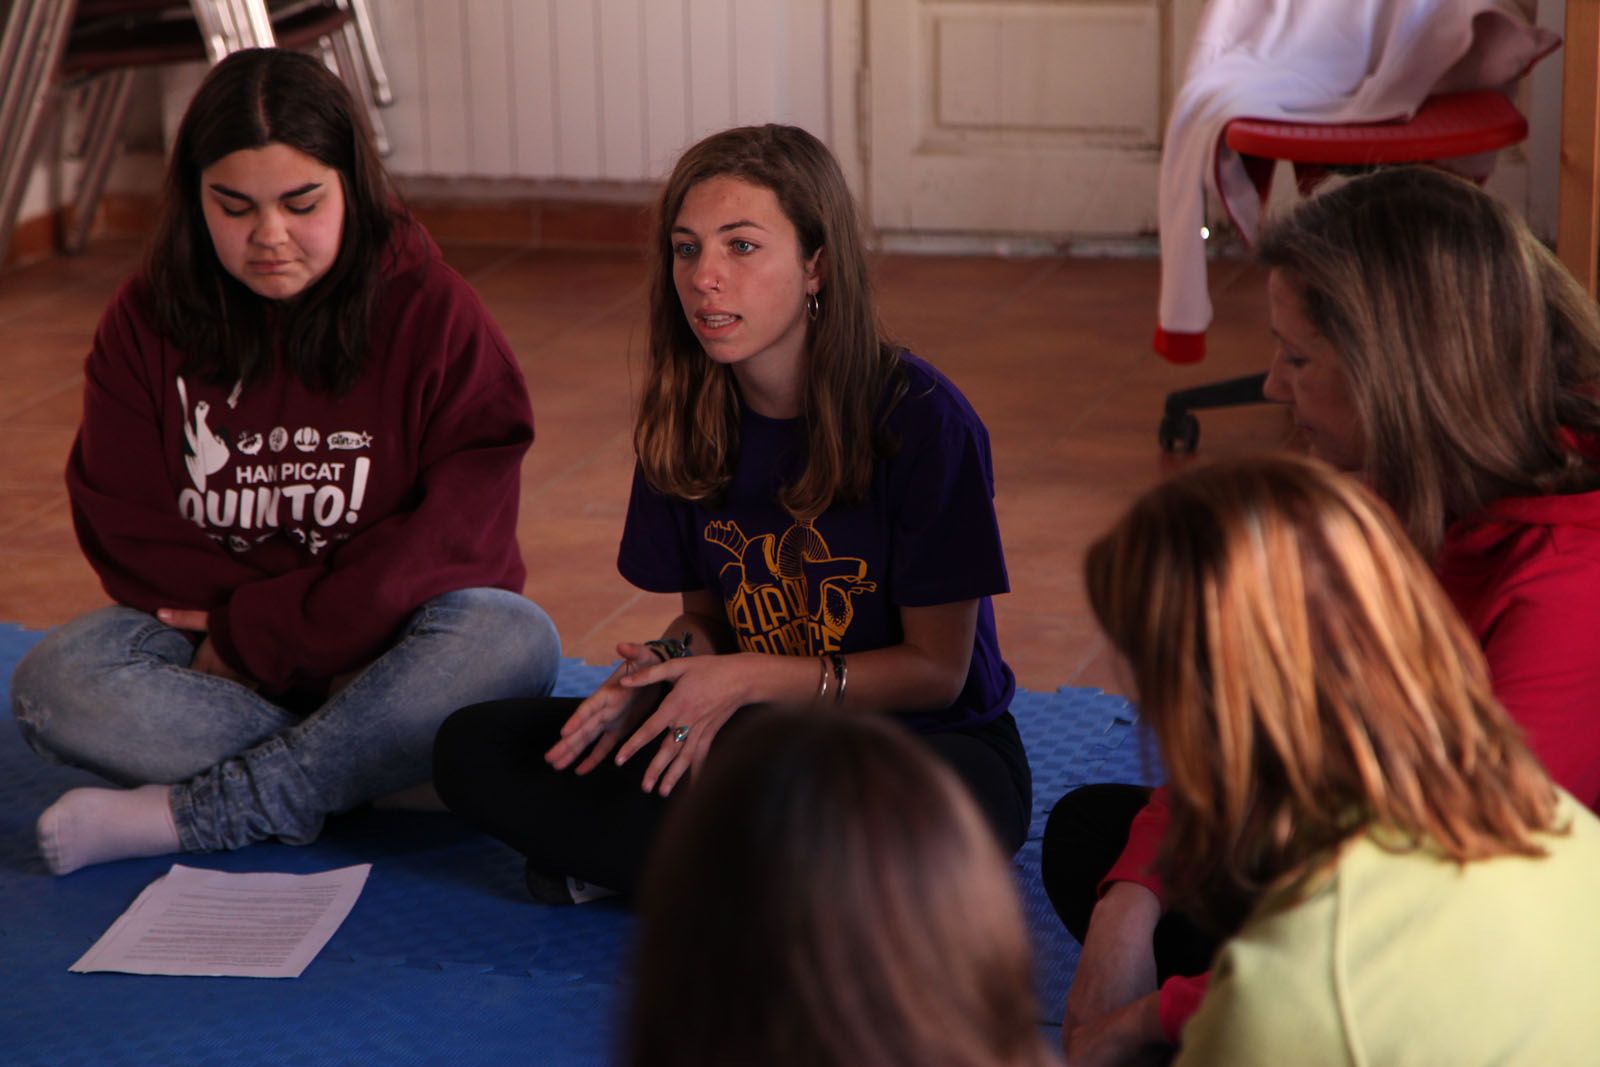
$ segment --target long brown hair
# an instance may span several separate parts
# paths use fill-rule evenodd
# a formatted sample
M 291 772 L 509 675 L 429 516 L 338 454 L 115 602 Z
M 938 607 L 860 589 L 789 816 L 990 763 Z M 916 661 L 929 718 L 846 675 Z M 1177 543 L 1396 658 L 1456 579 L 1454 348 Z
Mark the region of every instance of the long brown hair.
M 987 823 L 957 778 L 901 726 L 876 719 L 759 711 L 721 736 L 704 773 L 672 812 L 654 847 L 639 900 L 642 924 L 633 1007 L 623 1060 L 630 1067 L 1039 1067 L 1052 1063 L 1039 1035 L 1027 937 L 1012 876 Z
M 1482 652 L 1388 510 L 1355 481 L 1312 459 L 1283 455 L 1218 463 L 1183 474 L 1147 493 L 1086 555 L 1085 576 L 1091 607 L 1113 645 L 1132 667 L 1143 719 L 1154 729 L 1171 789 L 1173 820 L 1157 865 L 1173 891 L 1225 929 L 1235 926 L 1268 886 L 1307 872 L 1349 835 L 1372 824 L 1406 847 L 1428 844 L 1460 863 L 1503 854 L 1540 855 L 1534 835 L 1553 823 L 1555 790 L 1494 697 Z
M 1472 184 L 1434 168 L 1385 169 L 1305 202 L 1266 233 L 1257 250 L 1264 264 L 1282 270 L 1304 299 L 1308 322 L 1326 338 L 1342 361 L 1365 439 L 1364 475 L 1396 513 L 1425 557 L 1435 556 L 1447 526 L 1501 497 L 1587 491 L 1600 485 L 1593 457 L 1600 444 L 1600 310 L 1514 212 Z
M 801 413 L 806 422 L 809 449 L 806 469 L 780 493 L 780 503 L 797 519 L 814 518 L 834 502 L 860 502 L 869 490 L 875 460 L 893 446 L 880 432 L 885 393 L 898 367 L 898 351 L 881 337 L 876 321 L 862 235 L 855 205 L 837 161 L 818 139 L 796 126 L 770 125 L 729 129 L 699 141 L 679 158 L 656 209 L 650 306 L 649 367 L 634 432 L 635 447 L 645 478 L 659 491 L 687 500 L 717 500 L 731 479 L 739 441 L 739 401 L 731 370 L 708 359 L 686 320 L 674 283 L 672 229 L 688 190 L 711 177 L 728 176 L 771 190 L 797 233 L 805 259 L 821 250 L 825 271 L 816 317 L 808 325 L 802 362 L 804 381 Z
M 160 216 L 144 269 L 156 327 L 185 353 L 184 372 L 214 383 L 254 382 L 281 366 L 313 389 L 343 390 L 355 381 L 367 359 L 372 310 L 380 283 L 382 258 L 401 216 L 363 115 L 341 81 L 309 55 L 277 49 L 250 49 L 232 53 L 210 70 L 187 109 L 179 127 L 163 186 Z M 338 256 L 326 275 L 284 308 L 253 293 L 224 269 L 215 253 L 201 204 L 201 172 L 235 151 L 258 148 L 282 143 L 337 171 L 343 184 L 345 212 Z

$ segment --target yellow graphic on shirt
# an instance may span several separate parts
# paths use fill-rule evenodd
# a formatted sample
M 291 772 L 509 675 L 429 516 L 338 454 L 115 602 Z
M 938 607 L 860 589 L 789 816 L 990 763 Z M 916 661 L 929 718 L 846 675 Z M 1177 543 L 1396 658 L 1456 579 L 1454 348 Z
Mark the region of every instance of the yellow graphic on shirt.
M 747 538 L 734 521 L 711 521 L 704 530 L 705 540 L 726 549 L 734 559 L 720 571 L 726 608 L 741 649 L 754 652 L 795 655 L 815 655 L 838 650 L 854 616 L 853 595 L 876 591 L 876 582 L 866 580 L 867 563 L 859 558 L 833 556 L 824 538 L 810 522 L 794 523 L 778 537 L 769 533 Z

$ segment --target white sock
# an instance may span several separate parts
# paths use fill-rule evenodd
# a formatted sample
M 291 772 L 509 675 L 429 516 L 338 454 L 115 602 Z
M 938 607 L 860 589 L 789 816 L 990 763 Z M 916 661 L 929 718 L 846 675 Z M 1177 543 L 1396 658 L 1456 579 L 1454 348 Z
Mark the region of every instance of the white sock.
M 168 785 L 152 784 L 132 789 L 80 788 L 66 792 L 39 817 L 36 827 L 40 851 L 52 873 L 62 876 L 86 866 L 127 858 L 153 856 L 182 850 L 170 805 Z
M 572 877 L 568 876 L 566 880 L 568 890 L 577 905 L 618 895 L 617 891 L 591 883 L 587 883 Z

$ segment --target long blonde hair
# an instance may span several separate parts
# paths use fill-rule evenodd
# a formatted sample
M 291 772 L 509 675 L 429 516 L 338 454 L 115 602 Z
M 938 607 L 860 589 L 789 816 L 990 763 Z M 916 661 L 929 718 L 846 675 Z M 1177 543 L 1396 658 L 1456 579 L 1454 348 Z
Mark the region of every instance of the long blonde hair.
M 1132 667 L 1143 717 L 1153 728 L 1166 770 L 1175 814 L 1157 866 L 1175 893 L 1226 928 L 1239 921 L 1269 885 L 1305 872 L 1358 828 L 1377 823 L 1413 845 L 1426 843 L 1461 863 L 1502 854 L 1540 855 L 1534 835 L 1552 826 L 1555 790 L 1494 698 L 1482 652 L 1389 511 L 1358 483 L 1309 458 L 1281 455 L 1217 463 L 1181 475 L 1147 493 L 1087 554 L 1084 574 L 1093 611 L 1114 646 Z
M 1468 517 L 1498 498 L 1600 489 L 1593 453 L 1600 441 L 1600 310 L 1515 213 L 1471 183 L 1430 167 L 1385 169 L 1307 201 L 1266 233 L 1257 249 L 1262 262 L 1281 270 L 1302 295 L 1309 323 L 1327 339 L 1343 363 L 1364 440 L 1363 472 L 1372 488 L 1396 513 L 1425 557 L 1435 557 L 1449 522 Z
M 881 432 L 881 421 L 900 393 L 883 402 L 898 369 L 898 350 L 881 336 L 875 314 L 863 240 L 855 204 L 836 159 L 817 138 L 796 126 L 768 125 L 729 129 L 706 138 L 685 151 L 669 177 L 656 210 L 650 304 L 649 368 L 634 431 L 634 446 L 645 477 L 656 490 L 687 500 L 717 500 L 730 481 L 739 443 L 739 402 L 731 369 L 711 362 L 689 326 L 673 281 L 673 226 L 689 189 L 713 177 L 728 176 L 771 190 L 798 235 L 804 259 L 821 250 L 825 277 L 814 317 L 808 324 L 803 359 L 802 415 L 807 425 L 808 457 L 804 471 L 780 492 L 780 502 L 796 519 L 813 519 L 835 502 L 854 503 L 866 498 L 876 460 L 894 446 Z

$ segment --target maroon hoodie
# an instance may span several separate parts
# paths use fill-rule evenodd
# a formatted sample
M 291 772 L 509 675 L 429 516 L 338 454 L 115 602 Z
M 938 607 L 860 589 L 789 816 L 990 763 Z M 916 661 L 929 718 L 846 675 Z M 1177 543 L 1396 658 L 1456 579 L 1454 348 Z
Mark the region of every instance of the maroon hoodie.
M 474 586 L 521 590 L 525 573 L 516 539 L 520 463 L 533 438 L 532 414 L 522 376 L 507 343 L 470 286 L 443 262 L 436 247 L 419 225 L 400 226 L 385 264 L 370 340 L 374 352 L 357 383 L 344 395 L 312 390 L 284 372 L 242 389 L 210 385 L 180 375 L 183 353 L 154 330 L 142 279 L 126 282 L 102 318 L 87 362 L 83 421 L 68 464 L 67 483 L 80 545 L 114 601 L 145 611 L 167 608 L 206 610 L 212 642 L 223 659 L 273 692 L 314 689 L 379 655 L 419 605 L 446 592 Z

